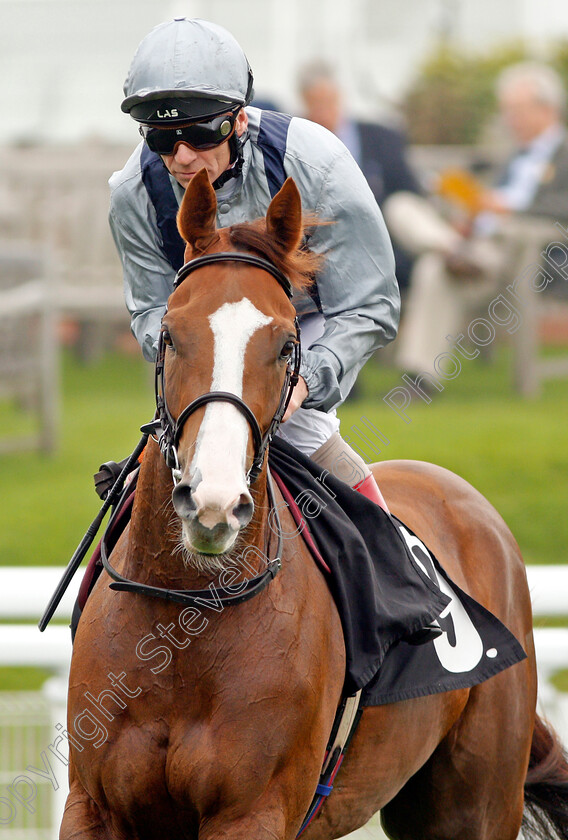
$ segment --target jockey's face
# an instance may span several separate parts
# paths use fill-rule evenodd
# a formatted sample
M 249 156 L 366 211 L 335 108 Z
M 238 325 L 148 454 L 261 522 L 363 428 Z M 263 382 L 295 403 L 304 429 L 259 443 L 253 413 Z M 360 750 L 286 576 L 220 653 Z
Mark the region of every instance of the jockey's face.
M 204 167 L 207 171 L 211 184 L 230 166 L 230 154 L 229 141 L 225 141 L 219 145 L 209 150 L 195 150 L 185 143 L 179 143 L 173 154 L 161 156 L 167 169 L 183 188 L 187 187 L 192 177 Z M 235 123 L 235 131 L 239 137 L 245 132 L 248 122 L 248 117 L 242 108 L 237 115 Z

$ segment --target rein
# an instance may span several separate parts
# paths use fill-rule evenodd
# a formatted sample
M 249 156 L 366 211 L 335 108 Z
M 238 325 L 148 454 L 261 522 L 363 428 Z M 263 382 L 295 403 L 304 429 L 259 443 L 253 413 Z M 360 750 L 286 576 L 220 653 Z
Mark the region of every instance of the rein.
M 230 402 L 240 410 L 250 425 L 253 437 L 255 455 L 247 477 L 249 484 L 257 479 L 262 469 L 267 447 L 281 422 L 298 379 L 301 356 L 300 345 L 300 328 L 295 318 L 296 341 L 292 366 L 288 364 L 278 407 L 266 432 L 262 434 L 254 413 L 238 395 L 220 391 L 203 394 L 191 402 L 175 420 L 170 413 L 165 396 L 165 359 L 166 349 L 161 332 L 155 371 L 155 387 L 157 419 L 141 427 L 143 436 L 110 490 L 98 515 L 92 523 L 70 561 L 39 623 L 39 630 L 44 631 L 94 539 L 109 508 L 116 505 L 101 540 L 101 559 L 104 567 L 114 582 L 109 585 L 111 589 L 136 592 L 191 606 L 221 606 L 235 605 L 251 598 L 265 588 L 281 568 L 283 537 L 278 508 L 275 504 L 272 480 L 269 469 L 267 475 L 267 488 L 269 504 L 274 513 L 278 539 L 276 556 L 267 562 L 266 570 L 255 577 L 229 587 L 216 589 L 212 583 L 208 590 L 175 590 L 147 585 L 124 578 L 110 563 L 108 556 L 107 541 L 114 515 L 120 507 L 119 501 L 126 477 L 134 470 L 150 436 L 156 434 L 160 449 L 176 483 L 181 479 L 177 448 L 184 424 L 194 411 L 209 402 L 220 401 Z M 289 279 L 273 264 L 260 256 L 238 252 L 219 252 L 195 258 L 182 266 L 175 278 L 174 289 L 178 287 L 190 273 L 202 266 L 224 261 L 241 262 L 265 270 L 276 279 L 290 299 L 293 292 Z M 237 586 L 241 588 L 238 593 L 232 592 Z
M 228 587 L 216 587 L 213 583 L 206 590 L 176 590 L 139 583 L 122 576 L 110 563 L 107 547 L 107 539 L 112 523 L 111 519 L 100 543 L 100 555 L 103 566 L 114 582 L 108 586 L 113 590 L 134 592 L 189 606 L 214 608 L 236 605 L 252 598 L 264 589 L 280 570 L 283 546 L 283 534 L 277 506 L 275 504 L 274 493 L 271 476 L 269 474 L 267 485 L 269 504 L 275 515 L 275 521 L 278 539 L 275 557 L 268 561 L 264 572 L 241 583 L 235 583 Z M 241 588 L 238 593 L 233 592 L 237 588 Z
M 165 395 L 165 367 L 166 345 L 160 332 L 155 372 L 155 394 L 158 419 L 142 427 L 142 431 L 158 435 L 159 446 L 167 465 L 172 471 L 175 484 L 179 481 L 180 475 L 177 448 L 186 421 L 196 410 L 210 402 L 222 401 L 231 403 L 243 414 L 253 433 L 254 457 L 247 475 L 247 483 L 254 483 L 261 472 L 267 448 L 281 423 L 295 386 L 298 382 L 301 357 L 299 323 L 295 317 L 296 342 L 294 346 L 293 365 L 288 364 L 278 407 L 266 432 L 262 435 L 258 422 L 253 412 L 245 402 L 235 394 L 219 391 L 212 391 L 199 396 L 184 408 L 176 420 L 170 412 Z M 218 252 L 201 256 L 186 263 L 179 271 L 174 282 L 174 290 L 194 271 L 204 266 L 220 262 L 240 262 L 265 270 L 276 279 L 290 299 L 294 290 L 289 280 L 273 263 L 257 255 L 239 252 Z

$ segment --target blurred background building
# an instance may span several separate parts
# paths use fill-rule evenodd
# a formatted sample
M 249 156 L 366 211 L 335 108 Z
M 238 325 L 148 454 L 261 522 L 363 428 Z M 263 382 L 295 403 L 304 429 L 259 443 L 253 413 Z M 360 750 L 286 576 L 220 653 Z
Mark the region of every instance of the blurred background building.
M 568 37 L 568 6 L 561 0 L 414 0 L 287 0 L 285 6 L 278 0 L 128 0 L 0 0 L 0 77 L 2 81 L 2 128 L 0 144 L 72 141 L 87 137 L 127 143 L 138 139 L 134 126 L 120 111 L 121 87 L 132 56 L 141 38 L 156 24 L 177 15 L 203 17 L 225 25 L 243 45 L 255 73 L 257 95 L 273 99 L 283 110 L 296 110 L 295 80 L 297 67 L 316 56 L 334 63 L 356 112 L 378 117 L 394 111 L 425 58 L 441 40 L 455 44 L 459 49 L 486 50 L 504 42 L 524 41 L 536 52 L 545 53 L 552 41 Z

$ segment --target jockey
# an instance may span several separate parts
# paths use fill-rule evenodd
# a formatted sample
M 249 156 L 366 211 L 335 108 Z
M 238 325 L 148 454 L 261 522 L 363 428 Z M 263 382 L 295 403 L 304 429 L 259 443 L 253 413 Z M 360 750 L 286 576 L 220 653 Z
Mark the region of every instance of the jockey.
M 183 265 L 184 245 L 175 225 L 176 212 L 191 177 L 205 166 L 217 196 L 219 228 L 264 216 L 271 199 L 290 175 L 301 193 L 303 211 L 331 224 L 316 226 L 306 237 L 305 246 L 327 257 L 310 293 L 295 294 L 293 301 L 300 320 L 302 343 L 301 374 L 279 434 L 322 467 L 387 509 L 369 466 L 340 436 L 336 408 L 345 400 L 367 358 L 397 335 L 400 300 L 391 245 L 380 210 L 364 177 L 348 150 L 331 132 L 308 120 L 250 107 L 254 77 L 241 47 L 226 29 L 204 20 L 179 18 L 155 27 L 138 47 L 125 83 L 122 110 L 138 122 L 142 140 L 122 170 L 111 177 L 110 224 L 124 270 L 126 302 L 131 315 L 131 326 L 146 359 L 155 360 L 161 321 L 177 270 Z

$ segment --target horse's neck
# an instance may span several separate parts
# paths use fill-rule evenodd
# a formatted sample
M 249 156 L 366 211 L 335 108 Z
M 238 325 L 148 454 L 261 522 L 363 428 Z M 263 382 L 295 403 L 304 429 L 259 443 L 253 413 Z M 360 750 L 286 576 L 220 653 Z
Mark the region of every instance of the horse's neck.
M 206 588 L 211 580 L 211 573 L 204 572 L 192 564 L 190 559 L 184 562 L 184 551 L 180 546 L 181 526 L 172 504 L 173 481 L 171 472 L 167 467 L 156 444 L 150 440 L 141 467 L 136 492 L 125 559 L 119 570 L 140 582 L 172 588 Z M 233 558 L 227 558 L 227 564 L 244 562 L 244 573 L 249 576 L 252 571 L 261 572 L 265 567 L 265 556 L 269 533 L 266 477 L 264 471 L 252 489 L 255 511 L 252 521 L 236 544 Z

